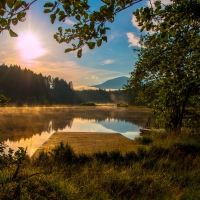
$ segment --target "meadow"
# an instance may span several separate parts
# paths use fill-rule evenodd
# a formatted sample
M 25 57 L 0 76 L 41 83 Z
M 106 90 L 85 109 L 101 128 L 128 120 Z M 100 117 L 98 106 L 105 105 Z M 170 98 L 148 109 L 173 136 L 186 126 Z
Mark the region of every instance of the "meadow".
M 0 181 L 0 199 L 63 199 L 100 199 L 104 200 L 109 199 L 128 199 L 126 200 L 135 199 L 160 199 L 165 199 L 198 200 L 200 196 L 200 135 L 196 134 L 183 133 L 179 135 L 174 135 L 164 131 L 160 131 L 139 137 L 134 140 L 133 151 L 123 153 L 119 150 L 106 151 L 102 152 L 94 152 L 91 154 L 78 154 L 67 144 L 61 143 L 53 149 L 50 153 L 41 152 L 37 158 L 32 159 L 26 156 L 22 149 L 15 155 L 10 151 L 10 157 L 2 153 L 6 151 L 2 142 L 1 144 Z M 134 145 L 138 145 L 136 149 Z

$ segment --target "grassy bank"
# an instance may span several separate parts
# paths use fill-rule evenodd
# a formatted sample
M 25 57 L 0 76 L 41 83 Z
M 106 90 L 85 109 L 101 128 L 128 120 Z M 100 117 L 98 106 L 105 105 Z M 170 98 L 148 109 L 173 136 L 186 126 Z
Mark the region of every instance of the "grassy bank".
M 160 199 L 170 199 L 192 200 L 199 199 L 200 195 L 200 136 L 187 134 L 177 136 L 173 135 L 169 135 L 164 132 L 154 133 L 150 136 L 146 136 L 136 139 L 136 143 L 139 145 L 138 150 L 123 154 L 119 151 L 103 152 L 95 152 L 91 155 L 75 154 L 72 148 L 68 145 L 62 143 L 49 153 L 40 153 L 39 157 L 33 160 L 25 159 L 20 165 L 14 162 L 3 165 L 3 161 L 1 162 L 0 179 L 0 199 L 94 199 Z M 17 172 L 17 166 L 21 166 Z

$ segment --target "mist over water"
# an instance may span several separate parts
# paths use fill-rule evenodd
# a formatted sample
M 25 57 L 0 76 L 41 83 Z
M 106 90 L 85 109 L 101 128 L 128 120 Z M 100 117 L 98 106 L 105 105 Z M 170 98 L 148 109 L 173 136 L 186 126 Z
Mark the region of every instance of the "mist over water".
M 126 137 L 133 139 L 139 135 L 139 129 L 145 126 L 148 116 L 150 116 L 150 112 L 145 110 L 139 109 L 127 108 L 105 107 L 41 107 L 6 107 L 0 109 L 0 125 L 1 129 L 0 134 L 0 138 L 8 144 L 12 148 L 16 150 L 19 147 L 27 147 L 28 154 L 31 155 L 55 132 L 59 131 L 60 132 L 116 132 L 120 133 Z

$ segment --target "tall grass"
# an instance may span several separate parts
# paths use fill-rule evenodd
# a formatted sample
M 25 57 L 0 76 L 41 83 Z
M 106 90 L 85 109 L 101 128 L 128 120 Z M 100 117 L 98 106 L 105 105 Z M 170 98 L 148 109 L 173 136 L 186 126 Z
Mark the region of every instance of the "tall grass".
M 187 134 L 176 136 L 163 133 L 154 133 L 150 136 L 144 136 L 152 138 L 147 143 L 141 139 L 137 141 L 140 146 L 137 151 L 128 152 L 123 155 L 119 150 L 108 152 L 95 152 L 91 155 L 81 154 L 77 155 L 69 145 L 61 143 L 49 153 L 42 152 L 36 159 L 28 162 L 25 160 L 18 173 L 15 180 L 10 179 L 13 173 L 12 166 L 0 170 L 0 199 L 85 199 L 100 199 L 104 200 L 109 199 L 119 199 L 129 200 L 134 199 L 150 200 L 154 199 L 161 200 L 177 199 L 186 200 L 190 199 L 192 200 L 199 199 L 200 195 L 200 136 Z

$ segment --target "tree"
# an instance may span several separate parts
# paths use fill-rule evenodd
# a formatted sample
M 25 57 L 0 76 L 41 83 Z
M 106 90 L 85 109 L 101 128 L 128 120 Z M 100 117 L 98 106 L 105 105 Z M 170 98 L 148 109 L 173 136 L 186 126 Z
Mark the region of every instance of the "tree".
M 4 105 L 6 102 L 4 95 L 8 97 L 12 100 L 9 101 L 12 103 L 16 103 L 19 105 L 23 103 L 27 103 L 29 105 L 35 105 L 36 103 L 41 104 L 55 103 L 70 104 L 74 103 L 79 102 L 79 98 L 74 94 L 73 83 L 71 82 L 68 83 L 62 79 L 56 78 L 52 78 L 51 76 L 45 77 L 41 74 L 35 74 L 33 71 L 25 69 L 21 69 L 20 66 L 12 65 L 9 67 L 3 64 L 4 65 L 0 65 L 0 91 L 3 95 L 0 95 L 0 105 Z
M 8 102 L 9 104 L 10 99 L 5 97 L 4 95 L 0 94 L 0 107 L 5 106 Z
M 175 132 L 179 133 L 183 124 L 183 119 L 190 119 L 199 116 L 197 109 L 199 106 L 200 92 L 200 54 L 199 50 L 200 44 L 200 18 L 194 16 L 193 14 L 189 15 L 184 15 L 186 8 L 190 9 L 189 5 L 200 5 L 198 0 L 185 1 L 176 1 L 172 4 L 163 7 L 160 1 L 155 2 L 155 8 L 142 8 L 137 10 L 135 14 L 139 25 L 144 29 L 153 31 L 155 33 L 142 36 L 140 42 L 141 48 L 134 51 L 138 53 L 138 60 L 135 65 L 135 70 L 131 73 L 131 77 L 125 88 L 130 91 L 133 90 L 138 92 L 139 98 L 141 100 L 152 101 L 151 106 L 158 112 L 159 116 L 164 118 L 165 127 Z

